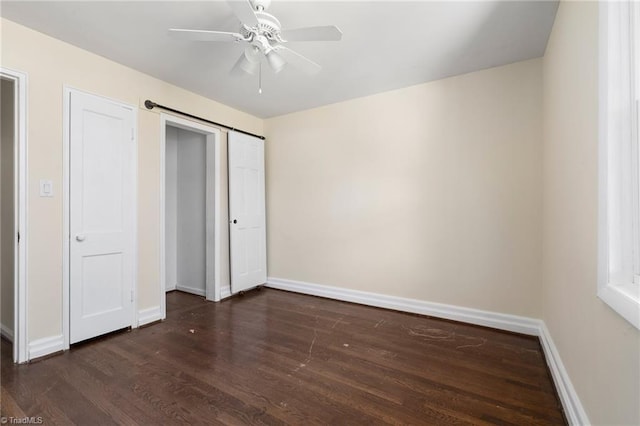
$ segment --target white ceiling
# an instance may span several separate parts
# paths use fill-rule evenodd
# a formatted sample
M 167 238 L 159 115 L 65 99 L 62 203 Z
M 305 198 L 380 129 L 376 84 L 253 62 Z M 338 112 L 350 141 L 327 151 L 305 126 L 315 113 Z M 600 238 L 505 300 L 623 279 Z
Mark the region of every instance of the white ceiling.
M 172 39 L 167 34 L 167 28 L 186 28 L 237 31 L 240 24 L 225 1 L 70 1 L 12 1 L 2 0 L 0 13 L 3 17 L 251 114 L 266 118 L 518 61 L 543 56 L 557 8 L 557 1 L 474 1 L 470 2 L 398 1 L 274 1 L 268 11 L 276 16 L 285 28 L 336 24 L 343 32 L 342 42 L 292 42 L 287 45 L 323 66 L 319 75 L 309 76 L 290 67 L 275 76 L 267 66 L 263 67 L 263 94 L 258 94 L 256 76 L 231 77 L 228 73 L 243 50 L 242 44 L 189 42 Z

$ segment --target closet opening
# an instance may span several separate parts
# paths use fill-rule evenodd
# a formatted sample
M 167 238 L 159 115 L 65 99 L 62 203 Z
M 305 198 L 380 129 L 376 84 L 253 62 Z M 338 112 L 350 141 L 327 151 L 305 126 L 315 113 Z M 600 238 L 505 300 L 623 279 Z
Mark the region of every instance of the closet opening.
M 0 113 L 1 117 L 0 122 L 1 133 L 0 144 L 0 243 L 0 281 L 1 285 L 0 298 L 0 332 L 3 338 L 13 343 L 15 326 L 14 321 L 14 302 L 17 279 L 16 262 L 17 258 L 16 211 L 16 173 L 15 161 L 16 157 L 15 100 L 15 82 L 6 78 L 0 78 L 0 92 L 1 98 Z
M 206 260 L 207 256 L 206 231 L 206 197 L 207 193 L 206 156 L 206 136 L 200 133 L 168 125 L 166 129 L 166 220 L 165 224 L 166 234 L 166 272 L 165 291 L 177 290 L 206 297 Z
M 26 296 L 27 286 L 27 256 L 28 232 L 26 219 L 27 215 L 27 152 L 26 124 L 27 114 L 27 76 L 21 72 L 0 67 L 0 117 L 1 140 L 0 153 L 0 279 L 1 283 L 0 300 L 0 335 L 13 343 L 13 362 L 22 363 L 28 361 L 27 338 Z
M 202 296 L 209 300 L 216 301 L 220 300 L 220 241 L 221 234 L 220 195 L 221 188 L 220 169 L 220 130 L 194 122 L 162 114 L 161 173 L 161 280 L 162 318 L 166 318 L 166 292 L 178 291 Z

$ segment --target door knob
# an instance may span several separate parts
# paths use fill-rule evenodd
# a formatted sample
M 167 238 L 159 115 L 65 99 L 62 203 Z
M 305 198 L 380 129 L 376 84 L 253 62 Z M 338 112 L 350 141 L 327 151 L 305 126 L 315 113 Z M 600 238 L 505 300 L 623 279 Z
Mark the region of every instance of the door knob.
M 83 235 L 78 235 L 74 238 L 79 242 L 81 242 L 85 240 L 85 236 Z

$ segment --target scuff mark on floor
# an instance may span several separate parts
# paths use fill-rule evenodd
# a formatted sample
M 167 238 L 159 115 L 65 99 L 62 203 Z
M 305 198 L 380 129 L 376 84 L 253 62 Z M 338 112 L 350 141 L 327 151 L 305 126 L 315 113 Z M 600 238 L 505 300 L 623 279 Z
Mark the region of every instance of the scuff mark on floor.
M 317 332 L 314 328 L 314 337 L 311 343 L 309 348 L 307 360 L 304 362 L 306 363 L 310 362 L 312 355 L 312 353 L 313 347 L 317 338 Z
M 380 320 L 375 324 L 374 328 L 378 328 L 378 327 L 386 322 L 384 321 L 386 320 L 382 319 Z
M 331 329 L 333 329 L 337 326 L 336 325 L 340 323 L 344 317 L 340 317 L 340 319 L 339 317 L 333 325 L 332 325 Z
M 456 349 L 458 349 L 470 347 L 479 347 L 484 345 L 487 343 L 487 339 L 483 338 L 469 337 L 466 338 L 472 339 L 476 339 L 481 340 L 481 342 L 476 344 L 470 344 L 457 346 Z
M 51 385 L 41 393 L 44 394 L 42 395 L 46 394 L 54 388 L 58 383 L 57 380 L 55 383 Z
M 518 349 L 517 352 L 520 353 L 534 353 L 538 355 L 540 354 L 540 350 L 535 349 L 523 348 L 516 348 Z
M 372 348 L 368 348 L 367 351 L 373 354 L 382 358 L 392 359 L 398 357 L 397 353 L 396 353 L 382 349 Z
M 312 358 L 312 350 L 317 338 L 317 330 L 315 326 L 314 328 L 314 336 L 310 344 L 308 351 L 308 355 L 305 361 L 304 361 L 297 367 L 291 372 L 294 373 L 307 366 L 310 362 Z M 318 321 L 318 317 L 316 315 L 315 319 L 316 321 L 316 326 Z
M 403 328 L 407 330 L 409 335 L 423 337 L 428 339 L 437 340 L 455 340 L 456 334 L 455 332 L 450 332 L 440 329 L 433 328 L 413 327 L 409 327 L 403 326 Z

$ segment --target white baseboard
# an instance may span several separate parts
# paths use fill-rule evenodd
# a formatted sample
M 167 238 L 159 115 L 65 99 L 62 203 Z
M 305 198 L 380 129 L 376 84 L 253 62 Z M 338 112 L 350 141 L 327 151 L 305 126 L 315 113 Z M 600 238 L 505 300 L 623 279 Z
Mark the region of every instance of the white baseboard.
M 206 296 L 206 290 L 204 289 L 196 288 L 177 284 L 176 286 L 176 290 L 185 292 L 202 296 Z
M 14 334 L 12 329 L 11 329 L 4 324 L 0 324 L 0 335 L 9 341 L 13 343 Z
M 269 277 L 266 284 L 267 287 L 290 291 L 344 301 L 401 311 L 414 313 L 447 319 L 530 335 L 538 335 L 540 321 L 536 319 L 475 309 L 425 301 L 341 288 L 284 279 Z
M 566 416 L 570 425 L 589 425 L 591 424 L 576 392 L 573 386 L 567 371 L 564 366 L 559 353 L 544 322 L 540 320 L 539 337 L 545 356 L 548 365 Z
M 162 316 L 161 307 L 159 306 L 157 307 L 149 308 L 138 311 L 138 326 L 142 326 L 150 323 L 164 319 Z
M 57 335 L 50 337 L 39 339 L 29 343 L 28 348 L 28 359 L 31 360 L 64 350 L 64 335 Z

